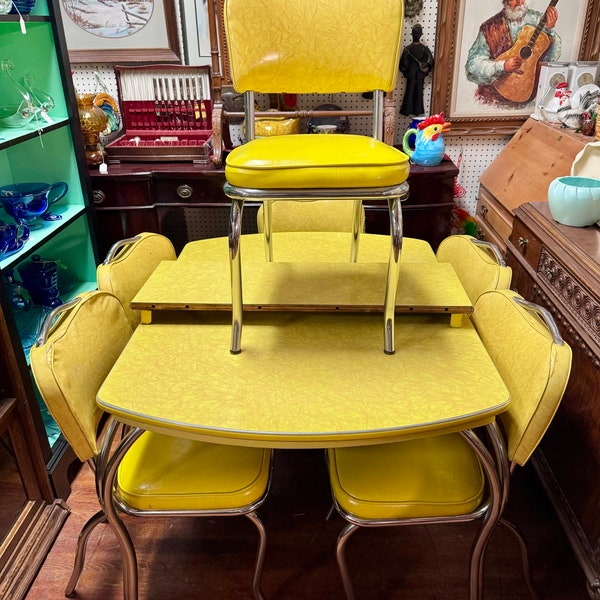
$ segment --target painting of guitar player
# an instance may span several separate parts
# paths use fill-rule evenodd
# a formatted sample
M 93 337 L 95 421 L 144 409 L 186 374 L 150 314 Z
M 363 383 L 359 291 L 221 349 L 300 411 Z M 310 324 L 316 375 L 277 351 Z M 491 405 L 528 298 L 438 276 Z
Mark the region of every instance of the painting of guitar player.
M 588 0 L 568 0 L 560 4 L 559 0 L 457 0 L 458 16 L 456 34 L 456 54 L 453 58 L 450 112 L 452 119 L 485 117 L 498 118 L 532 114 L 534 107 L 541 62 L 567 62 L 579 60 L 579 51 L 588 8 Z

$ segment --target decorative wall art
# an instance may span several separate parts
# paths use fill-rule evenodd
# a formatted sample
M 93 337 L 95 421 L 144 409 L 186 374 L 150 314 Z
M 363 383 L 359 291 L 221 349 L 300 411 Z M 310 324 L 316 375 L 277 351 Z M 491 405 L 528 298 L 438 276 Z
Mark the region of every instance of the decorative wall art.
M 70 63 L 162 62 L 180 62 L 179 42 L 177 32 L 177 15 L 174 0 L 61 0 L 60 4 Z
M 527 0 L 523 3 L 498 0 L 449 0 L 438 3 L 437 32 L 431 113 L 442 112 L 452 123 L 452 135 L 513 134 L 534 110 L 540 61 L 557 61 L 598 60 L 600 35 L 597 25 L 600 15 L 600 0 Z M 502 23 L 511 22 L 511 15 L 514 21 L 510 33 Z

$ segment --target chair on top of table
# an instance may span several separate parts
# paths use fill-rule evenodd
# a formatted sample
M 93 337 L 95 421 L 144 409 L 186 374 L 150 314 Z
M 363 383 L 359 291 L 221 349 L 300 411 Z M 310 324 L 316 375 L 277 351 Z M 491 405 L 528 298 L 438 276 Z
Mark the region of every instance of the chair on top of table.
M 226 159 L 224 192 L 232 199 L 229 241 L 229 253 L 232 276 L 232 353 L 241 352 L 242 300 L 240 241 L 242 212 L 245 199 L 263 202 L 267 252 L 271 255 L 271 209 L 273 201 L 338 199 L 353 203 L 351 260 L 357 259 L 363 199 L 387 200 L 390 213 L 390 249 L 386 258 L 389 265 L 384 299 L 384 352 L 394 353 L 393 323 L 402 239 L 401 201 L 408 196 L 409 161 L 405 154 L 384 142 L 384 94 L 393 92 L 397 82 L 403 23 L 403 0 L 383 0 L 366 4 L 359 0 L 340 0 L 333 7 L 318 0 L 304 0 L 300 2 L 249 0 L 225 0 L 223 13 L 231 77 L 235 90 L 245 96 L 245 124 L 247 143 L 233 149 Z M 306 133 L 255 138 L 255 115 L 255 94 L 322 94 L 326 96 L 350 93 L 359 94 L 373 91 L 372 110 L 358 112 L 374 115 L 369 135 Z M 264 116 L 278 116 L 268 111 Z
M 97 268 L 96 272 L 98 289 L 110 292 L 120 299 L 127 315 L 134 327 L 140 323 L 140 313 L 130 308 L 130 302 L 162 260 L 176 260 L 175 250 L 170 240 L 161 234 L 145 232 L 132 237 L 118 241 L 110 249 L 105 259 Z
M 103 431 L 101 425 L 102 410 L 96 404 L 96 393 L 132 334 L 132 326 L 118 298 L 105 291 L 93 291 L 81 295 L 54 310 L 46 319 L 38 340 L 31 350 L 31 368 L 41 396 L 66 439 L 80 460 L 87 461 L 94 470 L 100 510 L 87 521 L 79 536 L 74 567 L 64 595 L 73 596 L 84 565 L 87 543 L 96 526 L 105 521 L 120 524 L 112 528 L 119 540 L 123 557 L 123 584 L 125 600 L 137 600 L 138 575 L 135 549 L 118 513 L 141 517 L 226 516 L 245 515 L 253 522 L 260 535 L 252 587 L 255 598 L 263 599 L 260 588 L 266 545 L 266 531 L 256 511 L 266 497 L 269 487 L 271 467 L 271 450 L 200 442 L 133 428 L 127 432 L 120 449 L 111 456 L 110 449 L 116 439 L 120 423 L 111 418 Z
M 505 262 L 497 247 L 492 243 L 480 240 L 469 235 L 453 235 L 442 240 L 436 252 L 436 256 L 439 262 L 451 263 L 473 305 L 481 293 L 488 290 L 497 289 L 510 289 L 512 270 Z
M 470 563 L 470 599 L 474 600 L 483 596 L 483 568 L 487 544 L 497 518 L 516 535 L 522 555 L 528 586 L 533 590 L 525 543 L 518 530 L 501 516 L 508 497 L 510 476 L 516 466 L 525 464 L 541 440 L 557 409 L 568 381 L 571 364 L 571 349 L 562 339 L 549 312 L 508 290 L 491 290 L 483 293 L 477 301 L 471 321 L 476 330 L 509 390 L 511 399 L 508 409 L 499 416 L 493 428 L 505 441 L 506 450 L 489 452 L 485 461 L 480 460 L 474 449 L 483 443 L 469 431 L 420 438 L 404 442 L 362 447 L 332 449 L 328 451 L 330 480 L 335 506 L 348 523 L 338 537 L 336 554 L 347 598 L 355 598 L 345 555 L 345 549 L 350 536 L 361 527 L 372 527 L 463 522 L 482 519 L 480 530 L 472 549 Z

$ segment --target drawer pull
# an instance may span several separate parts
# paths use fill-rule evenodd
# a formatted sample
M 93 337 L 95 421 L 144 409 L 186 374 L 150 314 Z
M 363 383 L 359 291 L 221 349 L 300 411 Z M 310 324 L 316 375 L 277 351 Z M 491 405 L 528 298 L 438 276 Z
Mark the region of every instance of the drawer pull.
M 483 218 L 486 218 L 489 209 L 486 205 L 482 205 L 480 211 Z
M 99 190 L 93 190 L 92 193 L 92 200 L 93 204 L 102 204 L 106 199 L 106 195 L 103 191 Z
M 477 238 L 482 241 L 486 240 L 485 239 L 485 234 L 483 230 L 479 228 L 476 229 Z
M 184 184 L 177 187 L 176 192 L 179 197 L 183 199 L 189 199 L 192 195 L 193 194 L 193 190 L 189 185 L 185 184 Z
M 522 248 L 527 247 L 529 241 L 528 239 L 521 236 L 519 236 L 517 240 L 518 246 Z

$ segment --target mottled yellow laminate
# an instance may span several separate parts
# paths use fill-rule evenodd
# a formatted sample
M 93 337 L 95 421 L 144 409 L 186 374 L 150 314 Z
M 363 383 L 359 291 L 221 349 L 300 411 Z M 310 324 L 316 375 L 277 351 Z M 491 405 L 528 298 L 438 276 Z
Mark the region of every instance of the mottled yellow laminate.
M 243 278 L 244 310 L 327 310 L 382 311 L 385 289 L 387 264 L 381 263 L 359 263 L 255 262 L 245 272 Z M 131 302 L 133 308 L 145 310 L 231 310 L 230 274 L 226 262 L 187 261 L 163 261 Z M 472 305 L 451 265 L 447 263 L 400 264 L 399 284 L 396 299 L 397 312 L 417 312 L 472 313 Z
M 439 316 L 403 315 L 396 318 L 396 354 L 381 355 L 381 316 L 372 314 L 248 313 L 244 325 L 244 351 L 237 356 L 229 353 L 230 322 L 228 313 L 196 313 L 179 313 L 174 321 L 138 327 L 97 395 L 100 407 L 125 422 L 153 430 L 209 441 L 270 447 L 324 447 L 365 444 L 405 439 L 430 433 L 445 433 L 488 423 L 508 406 L 509 393 L 471 325 L 455 329 Z
M 273 260 L 292 262 L 349 262 L 352 233 L 324 231 L 293 231 L 279 232 L 275 231 L 272 235 L 273 243 Z M 196 260 L 200 261 L 227 260 L 229 250 L 227 237 L 191 241 L 185 246 L 179 255 L 178 260 Z M 389 255 L 391 243 L 389 236 L 361 233 L 357 262 L 385 262 Z M 437 259 L 430 245 L 424 240 L 404 237 L 402 244 L 401 263 L 425 262 L 436 263 Z M 265 242 L 264 233 L 241 235 L 240 246 L 244 264 L 251 262 L 263 262 L 265 258 Z

